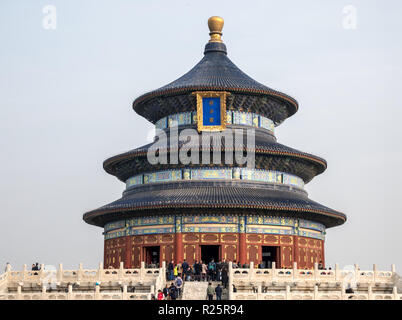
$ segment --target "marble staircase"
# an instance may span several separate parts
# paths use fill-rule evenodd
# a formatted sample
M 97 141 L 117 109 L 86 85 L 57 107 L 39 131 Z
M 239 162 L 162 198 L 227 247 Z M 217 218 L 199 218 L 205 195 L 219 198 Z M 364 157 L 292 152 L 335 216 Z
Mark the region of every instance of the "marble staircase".
M 183 286 L 183 293 L 181 297 L 181 300 L 206 300 L 207 298 L 207 292 L 208 282 L 204 281 L 186 281 Z M 222 300 L 228 300 L 228 291 L 227 289 L 223 289 L 222 298 Z M 211 283 L 214 289 L 219 284 L 222 286 L 221 282 L 215 281 Z M 216 300 L 216 296 L 214 294 L 214 300 Z

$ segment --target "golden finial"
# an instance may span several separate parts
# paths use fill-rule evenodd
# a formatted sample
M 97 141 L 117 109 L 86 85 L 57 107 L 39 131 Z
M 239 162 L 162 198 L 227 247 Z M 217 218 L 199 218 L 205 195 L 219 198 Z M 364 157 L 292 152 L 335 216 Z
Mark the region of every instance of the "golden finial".
M 222 31 L 224 23 L 224 19 L 220 17 L 216 16 L 213 16 L 208 19 L 208 26 L 210 30 L 210 32 L 209 34 L 211 38 L 210 38 L 209 42 L 222 42 L 221 35 L 222 37 Z

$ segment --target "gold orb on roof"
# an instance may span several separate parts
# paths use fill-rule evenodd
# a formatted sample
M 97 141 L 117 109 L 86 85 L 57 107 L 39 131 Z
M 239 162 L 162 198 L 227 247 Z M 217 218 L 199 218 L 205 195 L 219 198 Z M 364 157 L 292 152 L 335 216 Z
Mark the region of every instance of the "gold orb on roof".
M 210 30 L 209 36 L 210 35 L 211 36 L 210 41 L 211 42 L 222 42 L 221 35 L 222 37 L 222 31 L 224 23 L 224 19 L 218 16 L 213 16 L 208 19 L 208 26 Z

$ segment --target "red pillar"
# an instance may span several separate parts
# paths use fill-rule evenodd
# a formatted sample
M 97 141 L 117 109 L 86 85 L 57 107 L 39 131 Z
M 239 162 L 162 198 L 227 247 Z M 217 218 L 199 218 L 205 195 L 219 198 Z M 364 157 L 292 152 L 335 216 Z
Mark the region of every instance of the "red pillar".
M 175 263 L 183 262 L 183 248 L 182 233 L 175 233 L 174 247 L 174 251 Z
M 246 239 L 246 234 L 244 233 L 240 233 L 239 236 L 239 260 L 242 265 L 246 263 L 247 257 Z
M 132 241 L 131 236 L 126 236 L 125 251 L 124 264 L 124 268 L 126 269 L 130 269 L 132 266 L 132 257 L 131 259 L 132 251 Z
M 324 247 L 325 243 L 324 241 L 326 240 L 320 240 L 321 244 L 321 254 L 323 266 L 325 269 L 326 265 L 325 262 Z
M 182 231 L 182 218 L 180 215 L 176 215 L 178 216 L 175 216 L 175 230 L 174 249 L 174 255 L 175 263 L 183 262 L 183 250 Z
M 107 251 L 106 247 L 107 249 L 108 240 L 104 240 L 104 263 L 103 261 L 104 268 L 105 268 L 109 267 L 107 265 Z
M 293 240 L 293 257 L 292 266 L 292 268 L 294 264 L 293 263 L 296 262 L 298 263 L 299 252 L 298 247 L 298 236 L 292 236 Z M 299 269 L 299 266 L 296 267 Z
M 239 219 L 239 260 L 242 265 L 246 263 L 247 257 L 246 237 L 246 219 L 244 216 L 240 216 Z

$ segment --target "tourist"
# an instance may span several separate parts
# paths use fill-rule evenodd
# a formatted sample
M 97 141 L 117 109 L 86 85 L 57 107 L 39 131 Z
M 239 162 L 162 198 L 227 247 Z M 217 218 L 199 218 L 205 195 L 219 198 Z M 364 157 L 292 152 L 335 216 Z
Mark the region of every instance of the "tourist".
M 192 281 L 192 278 L 194 278 L 194 271 L 192 267 L 190 265 L 186 272 L 185 274 L 183 270 L 183 276 L 187 277 L 186 278 L 186 281 Z
M 225 268 L 226 268 L 227 271 L 229 269 L 229 265 L 227 261 L 224 259 L 222 263 L 222 269 Z
M 201 261 L 199 262 L 198 263 L 196 259 L 194 266 L 195 275 L 195 279 L 196 281 L 200 281 L 201 280 L 202 266 Z
M 181 296 L 182 291 L 183 281 L 181 277 L 180 278 L 180 274 L 176 279 L 175 281 L 175 285 L 177 289 L 177 295 L 180 296 Z
M 174 274 L 173 272 L 174 278 L 172 280 L 177 278 L 177 277 L 179 274 L 179 267 L 177 264 L 174 268 Z
M 234 260 L 232 264 L 232 268 L 235 269 L 239 268 L 238 267 L 237 262 L 236 264 L 236 260 Z
M 206 264 L 201 261 L 200 264 L 201 262 L 202 270 L 202 280 L 204 281 L 208 280 L 206 279 L 207 277 L 207 268 Z
M 210 281 L 207 288 L 207 292 L 208 300 L 213 300 L 214 290 L 212 286 L 212 284 Z
M 164 293 L 160 290 L 158 290 L 157 300 L 164 300 L 165 298 Z
M 10 269 L 11 271 L 11 266 L 9 262 L 6 263 L 5 272 L 6 272 Z
M 168 280 L 171 281 L 174 279 L 174 264 L 173 260 L 169 263 L 168 267 L 168 271 L 169 275 Z
M 156 299 L 154 294 L 151 294 L 151 300 L 156 300 Z
M 222 291 L 223 291 L 221 286 L 220 285 L 219 283 L 215 289 L 216 296 L 216 300 L 222 300 Z
M 182 276 L 182 264 L 180 261 L 177 265 L 177 271 L 178 275 Z
M 33 271 L 37 270 L 35 264 L 32 264 L 31 270 Z
M 226 290 L 227 287 L 228 281 L 228 272 L 226 267 L 225 266 L 222 270 L 222 284 Z
M 209 280 L 215 281 L 216 266 L 216 262 L 215 264 L 214 259 L 212 259 L 208 265 L 209 281 L 211 281 Z
M 165 299 L 168 299 L 169 297 L 169 289 L 167 283 L 165 287 L 163 290 L 163 292 Z
M 319 270 L 323 270 L 324 269 L 322 261 L 320 259 L 319 265 L 318 263 L 318 268 Z
M 186 274 L 187 276 L 187 272 L 190 267 L 186 260 L 184 258 L 182 265 L 181 264 L 182 268 L 182 276 L 185 281 L 186 281 L 185 276 Z
M 216 270 L 215 281 L 221 281 L 221 270 L 222 266 L 221 262 L 218 261 L 217 265 L 216 263 Z
M 172 282 L 170 287 L 169 288 L 169 295 L 171 300 L 176 300 L 177 296 L 177 289 L 173 282 Z

